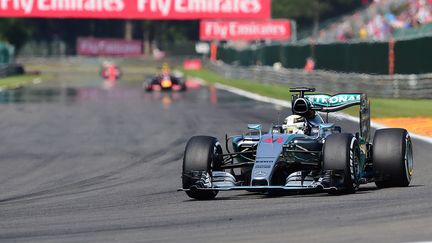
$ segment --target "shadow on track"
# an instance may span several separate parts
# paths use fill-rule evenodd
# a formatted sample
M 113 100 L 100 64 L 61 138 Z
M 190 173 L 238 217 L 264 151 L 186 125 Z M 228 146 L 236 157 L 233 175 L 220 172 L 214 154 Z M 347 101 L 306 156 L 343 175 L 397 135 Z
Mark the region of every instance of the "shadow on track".
M 290 198 L 320 198 L 339 197 L 348 196 L 354 194 L 330 194 L 320 191 L 322 192 L 290 192 L 268 193 L 256 193 L 252 192 L 227 196 L 219 196 L 214 199 L 209 201 L 231 201 L 250 200 L 259 199 L 266 200 L 264 199 L 283 198 L 283 197 Z M 359 188 L 355 194 L 367 194 L 377 192 L 383 189 L 371 185 L 366 187 Z M 422 187 L 425 185 L 413 185 L 404 189 L 408 189 L 411 187 Z M 183 202 L 187 202 L 198 201 L 193 199 L 188 200 L 184 200 Z M 399 189 L 403 189 L 402 187 Z

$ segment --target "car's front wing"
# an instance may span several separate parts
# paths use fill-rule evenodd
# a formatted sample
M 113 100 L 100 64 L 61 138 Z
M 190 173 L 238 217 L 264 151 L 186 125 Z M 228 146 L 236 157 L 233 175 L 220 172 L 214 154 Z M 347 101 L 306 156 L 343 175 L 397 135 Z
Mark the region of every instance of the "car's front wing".
M 252 192 L 261 192 L 294 191 L 303 191 L 314 192 L 334 190 L 338 190 L 338 188 L 334 187 L 324 187 L 320 185 L 315 185 L 313 186 L 303 186 L 305 187 L 299 186 L 244 186 L 222 187 L 200 188 L 194 186 L 188 189 L 180 189 L 177 191 L 190 191 L 197 190 L 218 191 L 227 191 L 244 190 Z

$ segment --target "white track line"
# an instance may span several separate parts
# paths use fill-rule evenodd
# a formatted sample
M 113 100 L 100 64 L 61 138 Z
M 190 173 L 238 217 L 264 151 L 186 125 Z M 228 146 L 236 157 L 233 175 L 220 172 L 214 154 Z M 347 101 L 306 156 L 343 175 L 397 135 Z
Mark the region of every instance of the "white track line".
M 283 100 L 268 97 L 264 96 L 254 93 L 230 86 L 217 83 L 215 85 L 216 88 L 223 90 L 245 97 L 249 98 L 254 100 L 281 106 L 284 107 L 291 108 L 291 102 Z M 336 112 L 338 113 L 333 113 L 334 116 L 340 118 L 359 123 L 359 118 L 354 116 L 349 115 L 344 113 Z M 432 144 L 432 138 L 427 136 L 420 135 L 410 132 L 410 137 Z M 371 126 L 377 129 L 388 128 L 387 126 L 375 122 L 371 122 Z

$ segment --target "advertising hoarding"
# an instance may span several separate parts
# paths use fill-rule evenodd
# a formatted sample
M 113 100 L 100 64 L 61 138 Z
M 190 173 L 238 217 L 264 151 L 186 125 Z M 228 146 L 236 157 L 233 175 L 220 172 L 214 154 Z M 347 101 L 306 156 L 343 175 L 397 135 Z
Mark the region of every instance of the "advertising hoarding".
M 291 22 L 288 20 L 274 20 L 252 21 L 222 21 L 204 20 L 200 22 L 200 40 L 289 40 L 292 34 L 291 27 Z
M 78 38 L 77 43 L 77 54 L 85 56 L 137 56 L 142 54 L 142 41 L 131 41 L 119 39 L 109 39 L 87 38 Z
M 105 19 L 109 18 L 128 19 L 219 19 L 266 19 L 270 18 L 271 6 L 271 0 L 0 0 L 0 17 L 33 17 L 56 18 L 101 18 Z

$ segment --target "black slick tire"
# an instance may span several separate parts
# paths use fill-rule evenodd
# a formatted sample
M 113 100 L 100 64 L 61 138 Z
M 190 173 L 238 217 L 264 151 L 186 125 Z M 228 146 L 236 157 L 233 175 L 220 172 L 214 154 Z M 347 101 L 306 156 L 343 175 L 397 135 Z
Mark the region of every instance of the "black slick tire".
M 331 171 L 332 179 L 332 185 L 339 189 L 335 191 L 331 190 L 328 192 L 331 194 L 344 194 L 355 193 L 359 186 L 358 179 L 358 166 L 360 154 L 360 151 L 357 139 L 352 134 L 344 133 L 339 134 L 332 134 L 326 138 L 323 149 L 323 161 L 322 168 L 326 171 Z
M 373 166 L 376 179 L 375 183 L 379 188 L 392 187 L 405 187 L 410 184 L 413 173 L 413 162 L 412 143 L 409 134 L 405 129 L 395 128 L 391 128 L 387 129 L 376 130 L 373 142 L 372 157 Z
M 185 193 L 190 197 L 199 200 L 209 200 L 214 199 L 218 192 L 210 190 L 199 190 L 199 188 L 205 187 L 207 183 L 211 182 L 212 171 L 220 170 L 222 159 L 221 155 L 222 153 L 222 149 L 217 139 L 209 136 L 194 136 L 188 142 L 184 154 L 183 163 L 182 184 L 184 189 L 191 189 Z

